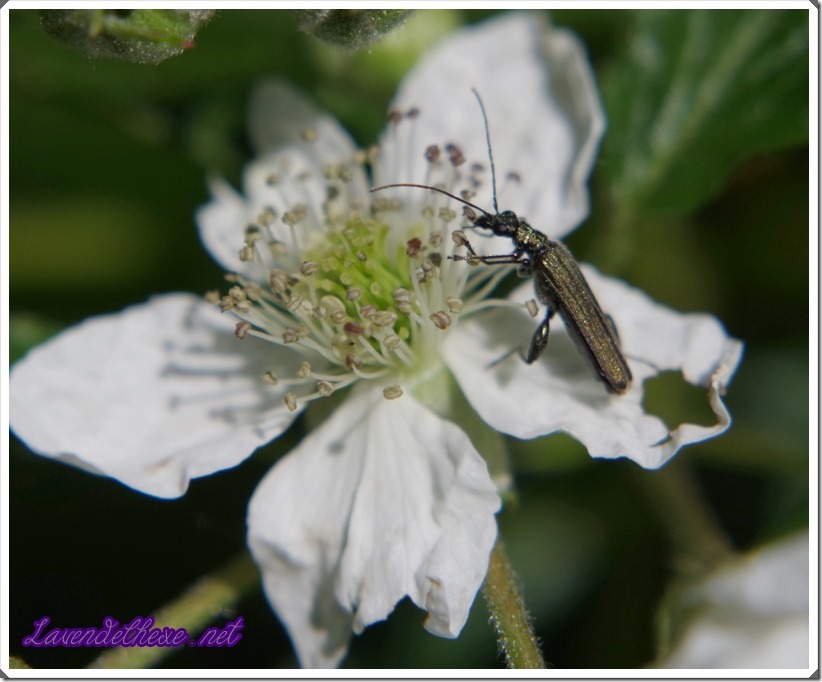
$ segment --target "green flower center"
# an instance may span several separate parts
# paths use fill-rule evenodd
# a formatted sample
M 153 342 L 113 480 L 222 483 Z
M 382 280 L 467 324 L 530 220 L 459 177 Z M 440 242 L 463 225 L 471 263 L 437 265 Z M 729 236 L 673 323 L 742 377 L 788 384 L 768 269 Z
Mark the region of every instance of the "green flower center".
M 387 225 L 371 220 L 351 220 L 342 229 L 334 229 L 327 232 L 325 242 L 305 251 L 306 262 L 318 266 L 313 282 L 318 296 L 331 296 L 338 300 L 347 318 L 352 321 L 365 317 L 365 321 L 385 320 L 387 316 L 378 313 L 393 313 L 398 315 L 394 331 L 402 340 L 410 336 L 410 326 L 406 315 L 400 317 L 395 296 L 398 290 L 410 291 L 412 287 L 409 272 L 409 260 L 404 243 L 392 249 L 386 242 L 391 230 Z M 310 283 L 306 280 L 303 289 L 309 294 Z M 376 348 L 376 340 L 371 339 Z

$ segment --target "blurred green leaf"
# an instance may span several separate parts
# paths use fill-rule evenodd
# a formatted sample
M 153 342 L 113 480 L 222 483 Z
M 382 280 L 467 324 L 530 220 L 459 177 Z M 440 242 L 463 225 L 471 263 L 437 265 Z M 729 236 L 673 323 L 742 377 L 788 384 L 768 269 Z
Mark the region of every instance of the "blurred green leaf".
M 60 325 L 39 315 L 23 313 L 17 313 L 10 316 L 9 325 L 9 359 L 11 364 L 17 361 L 33 347 L 43 342 L 60 331 Z
M 623 212 L 684 212 L 701 204 L 720 189 L 728 173 L 741 161 L 755 155 L 808 141 L 808 14 L 802 11 L 736 10 L 639 11 L 625 51 L 602 78 L 603 93 L 610 123 L 604 153 L 604 169 L 610 174 L 615 199 Z

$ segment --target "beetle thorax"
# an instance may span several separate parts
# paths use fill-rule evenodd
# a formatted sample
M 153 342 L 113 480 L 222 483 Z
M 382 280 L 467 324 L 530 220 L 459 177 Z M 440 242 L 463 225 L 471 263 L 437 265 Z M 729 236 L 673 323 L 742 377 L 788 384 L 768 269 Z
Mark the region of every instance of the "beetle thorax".
M 519 250 L 528 251 L 534 251 L 544 246 L 548 240 L 543 234 L 534 230 L 526 221 L 521 221 L 513 237 Z

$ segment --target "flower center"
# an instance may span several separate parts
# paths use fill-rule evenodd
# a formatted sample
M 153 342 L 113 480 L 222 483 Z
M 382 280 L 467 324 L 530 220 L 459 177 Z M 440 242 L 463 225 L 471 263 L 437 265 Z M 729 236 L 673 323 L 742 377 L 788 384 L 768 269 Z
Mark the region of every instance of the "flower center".
M 352 218 L 314 233 L 316 238 L 299 254 L 286 253 L 282 242 L 265 239 L 265 231 L 255 226 L 239 254 L 242 261 L 256 265 L 254 279 L 246 275 L 227 275 L 236 285 L 218 301 L 222 311 L 231 311 L 241 320 L 234 331 L 238 340 L 253 336 L 298 350 L 305 359 L 296 370 L 296 377 L 284 378 L 271 371 L 264 374 L 262 379 L 273 384 L 301 385 L 316 382 L 316 391 L 307 395 L 288 392 L 285 404 L 296 410 L 297 402 L 325 396 L 360 379 L 373 379 L 412 372 L 431 358 L 431 352 L 462 307 L 461 299 L 443 294 L 439 265 L 442 261 L 440 238 L 430 239 L 421 220 L 400 232 L 379 220 Z M 278 250 L 277 263 L 300 262 L 299 271 L 263 267 Z M 391 399 L 403 394 L 396 384 L 385 387 L 385 397 Z M 282 219 L 287 222 L 293 219 L 287 212 Z M 259 283 L 267 273 L 267 284 Z

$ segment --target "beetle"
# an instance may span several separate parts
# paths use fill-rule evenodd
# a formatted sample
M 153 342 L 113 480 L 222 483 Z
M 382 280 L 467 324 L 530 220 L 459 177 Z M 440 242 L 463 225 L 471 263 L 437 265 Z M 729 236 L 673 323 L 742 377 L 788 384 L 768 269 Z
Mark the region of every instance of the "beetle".
M 495 172 L 487 117 L 482 100 L 476 90 L 471 89 L 479 103 L 484 121 L 492 178 L 494 213 L 487 211 L 441 188 L 421 184 L 405 183 L 392 184 L 371 188 L 371 192 L 396 187 L 414 187 L 439 192 L 479 212 L 465 211 L 473 227 L 488 229 L 495 235 L 511 239 L 515 250 L 509 254 L 483 256 L 476 253 L 470 243 L 464 239 L 457 241 L 467 247 L 469 256 L 453 255 L 449 259 L 490 264 L 518 264 L 520 275 L 533 277 L 537 299 L 547 307 L 546 315 L 534 334 L 525 361 L 529 364 L 536 362 L 546 348 L 549 336 L 550 322 L 555 313 L 559 313 L 571 338 L 610 393 L 624 394 L 631 384 L 632 375 L 620 347 L 614 324 L 600 306 L 571 252 L 562 242 L 550 239 L 511 210 L 499 211 L 497 202 Z

